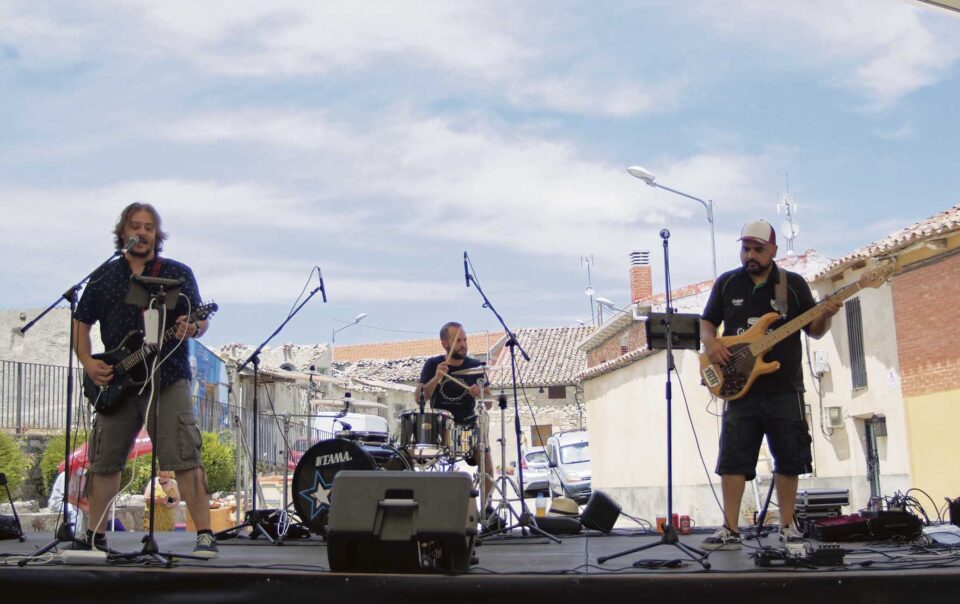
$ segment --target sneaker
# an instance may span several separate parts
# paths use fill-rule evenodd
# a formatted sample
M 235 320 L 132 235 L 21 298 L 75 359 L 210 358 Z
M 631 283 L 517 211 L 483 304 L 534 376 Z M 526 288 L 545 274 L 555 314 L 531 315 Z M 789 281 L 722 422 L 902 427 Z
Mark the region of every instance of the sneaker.
M 193 555 L 205 559 L 214 559 L 218 557 L 219 550 L 214 535 L 209 533 L 200 533 L 197 537 L 195 548 L 193 550 Z
M 789 543 L 804 543 L 805 541 L 802 533 L 792 525 L 785 527 L 780 527 L 779 536 L 779 540 L 782 545 L 785 545 Z
M 738 549 L 741 545 L 741 541 L 740 534 L 731 530 L 724 526 L 718 529 L 710 536 L 705 539 L 701 542 L 701 548 L 705 550 L 714 550 L 722 548 L 731 549 Z
M 89 539 L 89 535 L 82 535 L 75 538 L 71 548 L 72 550 L 91 551 L 92 549 Z M 94 539 L 94 547 L 98 550 L 106 552 L 110 552 L 105 535 L 97 535 Z

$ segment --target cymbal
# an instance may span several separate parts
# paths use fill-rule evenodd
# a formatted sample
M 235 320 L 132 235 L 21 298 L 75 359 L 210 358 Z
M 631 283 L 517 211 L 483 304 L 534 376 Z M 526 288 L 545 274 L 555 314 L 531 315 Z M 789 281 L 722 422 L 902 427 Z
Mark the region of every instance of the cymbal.
M 457 376 L 478 376 L 484 374 L 484 368 L 485 367 L 481 366 L 476 367 L 454 371 L 450 371 L 448 375 Z

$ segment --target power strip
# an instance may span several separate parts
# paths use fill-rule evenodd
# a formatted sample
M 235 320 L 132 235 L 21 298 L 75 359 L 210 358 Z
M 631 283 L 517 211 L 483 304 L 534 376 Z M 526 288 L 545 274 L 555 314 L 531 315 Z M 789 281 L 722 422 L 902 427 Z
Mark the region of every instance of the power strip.
M 99 550 L 66 550 L 61 553 L 61 559 L 64 564 L 77 565 L 98 565 L 106 563 L 107 553 Z

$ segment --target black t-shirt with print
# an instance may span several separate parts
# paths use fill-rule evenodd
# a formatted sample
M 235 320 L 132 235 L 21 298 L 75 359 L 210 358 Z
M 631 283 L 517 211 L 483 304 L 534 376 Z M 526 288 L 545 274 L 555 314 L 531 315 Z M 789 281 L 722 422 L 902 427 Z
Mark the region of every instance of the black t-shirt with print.
M 476 400 L 458 384 L 448 379 L 444 379 L 434 392 L 429 402 L 433 408 L 450 411 L 454 417 L 454 421 L 458 424 L 464 424 L 475 412 Z M 428 359 L 423 367 L 420 378 L 420 383 L 424 384 L 428 382 L 435 376 L 438 365 L 446 359 L 446 355 L 439 355 Z M 450 373 L 465 369 L 483 366 L 483 362 L 471 357 L 466 357 L 461 365 L 456 367 L 450 366 Z M 477 382 L 481 376 L 455 376 L 469 386 Z

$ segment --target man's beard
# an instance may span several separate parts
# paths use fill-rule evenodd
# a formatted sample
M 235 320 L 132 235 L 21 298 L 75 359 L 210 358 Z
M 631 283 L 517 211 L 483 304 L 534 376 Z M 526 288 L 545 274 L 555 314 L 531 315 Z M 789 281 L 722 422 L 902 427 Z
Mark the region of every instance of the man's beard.
M 152 251 L 149 247 L 146 251 L 138 251 L 131 249 L 127 251 L 127 255 L 132 256 L 139 258 L 145 258 L 149 256 Z
M 769 268 L 770 264 L 763 266 L 759 262 L 753 261 L 748 261 L 743 264 L 748 273 L 756 275 L 757 274 L 761 274 Z
M 459 360 L 463 360 L 467 357 L 462 353 L 458 351 L 456 351 L 451 354 L 451 358 L 454 359 Z

